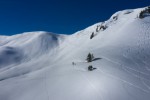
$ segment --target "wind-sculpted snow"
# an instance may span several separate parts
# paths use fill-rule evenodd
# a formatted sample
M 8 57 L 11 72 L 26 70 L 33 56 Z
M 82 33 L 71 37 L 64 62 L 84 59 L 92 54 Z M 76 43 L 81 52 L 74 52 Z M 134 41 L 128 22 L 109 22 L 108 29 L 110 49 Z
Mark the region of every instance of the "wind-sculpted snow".
M 138 18 L 140 11 L 145 8 L 139 8 L 141 9 L 126 10 L 117 12 L 107 21 L 98 23 L 74 34 L 70 35 L 58 35 L 46 32 L 30 32 L 12 36 L 0 36 L 0 100 L 149 100 L 150 96 L 150 53 L 149 55 L 150 47 L 150 17 L 149 15 L 142 19 Z M 87 63 L 85 59 L 89 53 L 93 54 L 95 58 L 91 63 Z M 92 71 L 88 71 L 88 66 L 92 65 L 96 69 Z M 94 31 L 94 36 L 91 40 L 90 37 Z
M 6 66 L 10 64 L 16 64 L 21 62 L 22 58 L 23 55 L 19 49 L 12 47 L 7 46 L 0 49 L 0 68 Z

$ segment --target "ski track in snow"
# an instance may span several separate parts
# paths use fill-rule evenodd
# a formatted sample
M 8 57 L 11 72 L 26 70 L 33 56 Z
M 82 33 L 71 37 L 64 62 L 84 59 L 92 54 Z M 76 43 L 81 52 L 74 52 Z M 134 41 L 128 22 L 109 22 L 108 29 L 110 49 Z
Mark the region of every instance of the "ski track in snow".
M 88 84 L 95 90 L 98 95 L 99 97 L 100 95 L 100 100 L 103 100 L 103 98 L 100 92 L 98 92 L 100 91 L 96 89 L 96 88 L 90 80 L 85 76 L 83 72 L 81 72 L 82 70 L 77 69 L 76 66 L 77 65 L 74 65 L 74 69 L 77 70 L 78 73 L 80 73 L 85 80 L 85 82 L 86 80 Z

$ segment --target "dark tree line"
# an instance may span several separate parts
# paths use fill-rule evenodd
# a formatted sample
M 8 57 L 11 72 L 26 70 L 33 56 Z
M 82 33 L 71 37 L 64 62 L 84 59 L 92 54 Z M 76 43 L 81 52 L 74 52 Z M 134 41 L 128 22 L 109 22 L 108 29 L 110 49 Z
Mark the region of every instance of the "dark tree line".
M 149 14 L 150 14 L 150 6 L 146 8 L 140 12 L 138 17 L 141 19 L 144 18 L 146 13 Z

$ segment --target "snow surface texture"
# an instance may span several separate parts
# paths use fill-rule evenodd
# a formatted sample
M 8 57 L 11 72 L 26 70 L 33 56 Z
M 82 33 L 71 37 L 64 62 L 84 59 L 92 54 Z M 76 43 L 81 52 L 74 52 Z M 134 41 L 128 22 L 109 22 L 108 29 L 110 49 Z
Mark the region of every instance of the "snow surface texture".
M 144 19 L 137 18 L 138 15 L 143 8 L 138 9 L 121 11 L 114 14 L 108 21 L 96 24 L 72 35 L 58 35 L 46 32 L 30 32 L 17 35 L 9 36 L 0 36 L 0 100 L 150 100 L 150 16 L 146 15 Z M 94 54 L 95 58 L 103 58 L 94 61 L 88 64 L 85 60 L 89 52 Z M 92 71 L 88 71 L 89 64 L 98 69 Z M 100 29 L 101 24 L 107 28 L 105 29 Z M 92 32 L 94 32 L 94 37 L 90 39 Z M 72 65 L 73 61 L 77 65 Z M 96 33 L 96 28 L 98 30 Z

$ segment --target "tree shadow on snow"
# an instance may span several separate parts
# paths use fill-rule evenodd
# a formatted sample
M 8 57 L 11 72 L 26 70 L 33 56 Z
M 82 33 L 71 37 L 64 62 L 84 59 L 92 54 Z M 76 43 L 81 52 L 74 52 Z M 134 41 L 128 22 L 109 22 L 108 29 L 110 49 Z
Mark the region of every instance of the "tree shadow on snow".
M 91 61 L 95 61 L 100 60 L 103 58 L 95 58 Z

